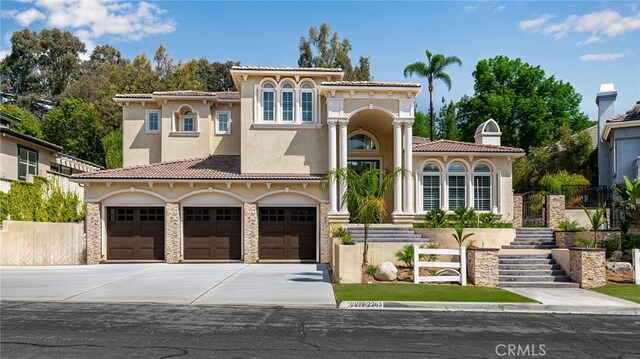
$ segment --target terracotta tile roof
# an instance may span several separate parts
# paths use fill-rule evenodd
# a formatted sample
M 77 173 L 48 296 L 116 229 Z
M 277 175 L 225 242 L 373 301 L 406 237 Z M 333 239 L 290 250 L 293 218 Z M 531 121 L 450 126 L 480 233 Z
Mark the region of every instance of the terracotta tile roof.
M 240 95 L 239 92 L 217 92 L 216 95 L 218 99 L 240 99 Z
M 427 138 L 419 136 L 412 136 L 412 139 L 413 145 L 425 143 L 429 142 L 431 141 Z
M 640 121 L 640 101 L 638 101 L 631 109 L 624 114 L 620 114 L 615 116 L 607 121 L 608 122 L 617 122 L 636 121 Z
M 253 174 L 240 174 L 240 156 L 234 155 L 216 155 L 203 158 L 196 158 L 151 164 L 118 169 L 112 169 L 74 175 L 71 178 L 78 179 L 137 179 L 160 180 L 276 180 L 320 180 L 322 175 L 289 174 L 275 173 Z
M 197 91 L 189 90 L 181 90 L 179 91 L 157 91 L 153 92 L 153 96 L 196 96 L 209 97 L 214 96 L 217 94 L 214 92 Z
M 366 81 L 326 81 L 321 83 L 321 85 L 326 86 L 345 86 L 368 87 L 415 87 L 417 88 L 422 86 L 418 83 L 393 82 Z
M 455 141 L 447 140 L 425 141 L 427 142 L 416 143 L 414 136 L 413 152 L 463 152 L 496 153 L 524 153 L 524 150 L 518 148 L 502 146 L 489 145 Z
M 301 67 L 282 67 L 260 66 L 233 66 L 232 70 L 258 71 L 284 71 L 307 72 L 340 72 L 344 71 L 340 68 L 323 68 L 311 67 L 307 68 Z
M 113 97 L 118 98 L 146 98 L 150 99 L 152 98 L 152 94 L 117 94 Z
M 239 92 L 209 92 L 203 91 L 184 90 L 180 91 L 157 91 L 150 94 L 117 94 L 113 97 L 118 98 L 145 99 L 151 99 L 157 96 L 166 96 L 185 97 L 189 96 L 194 97 L 216 97 L 219 99 L 239 99 L 240 97 Z

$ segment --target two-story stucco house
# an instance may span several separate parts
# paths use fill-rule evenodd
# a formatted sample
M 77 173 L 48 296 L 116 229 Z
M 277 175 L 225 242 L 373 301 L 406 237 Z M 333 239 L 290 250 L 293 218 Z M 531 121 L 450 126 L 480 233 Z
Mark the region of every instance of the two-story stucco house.
M 475 143 L 429 140 L 412 136 L 415 101 L 422 87 L 415 83 L 363 82 L 344 81 L 341 69 L 237 66 L 231 70 L 238 92 L 218 92 L 179 91 L 116 95 L 114 99 L 123 107 L 124 168 L 77 175 L 73 179 L 84 185 L 87 214 L 88 263 L 116 260 L 161 260 L 172 263 L 191 260 L 284 261 L 328 262 L 330 258 L 329 224 L 349 222 L 349 213 L 341 198 L 347 187 L 333 181 L 324 191 L 320 185 L 323 174 L 330 169 L 350 167 L 357 169 L 378 168 L 384 169 L 403 168 L 412 174 L 397 178 L 394 190 L 387 200 L 391 213 L 385 221 L 408 226 L 432 209 L 470 206 L 508 221 L 513 218 L 511 165 L 514 158 L 525 154 L 520 149 L 500 146 L 500 129 L 493 120 L 486 121 L 478 130 Z

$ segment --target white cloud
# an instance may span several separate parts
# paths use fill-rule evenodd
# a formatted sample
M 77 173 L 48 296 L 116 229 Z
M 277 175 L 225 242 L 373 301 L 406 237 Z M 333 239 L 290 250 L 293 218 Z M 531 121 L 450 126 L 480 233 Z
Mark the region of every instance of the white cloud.
M 547 22 L 549 20 L 554 17 L 553 15 L 549 14 L 544 14 L 540 16 L 540 17 L 528 20 L 521 21 L 518 23 L 518 27 L 523 30 L 527 30 L 537 28 L 541 26 Z
M 586 54 L 579 57 L 580 61 L 610 61 L 625 57 L 624 56 L 624 53 L 602 53 L 598 54 Z
M 19 13 L 15 16 L 17 22 L 22 26 L 26 27 L 33 22 L 45 19 L 47 17 L 43 13 L 38 10 L 34 8 L 31 8 L 27 10 Z
M 640 13 L 625 16 L 613 10 L 608 9 L 606 10 L 598 11 L 583 15 L 571 15 L 561 22 L 549 23 L 550 15 L 544 15 L 538 18 L 529 20 L 521 21 L 518 26 L 523 30 L 534 30 L 546 35 L 552 35 L 556 41 L 566 36 L 571 32 L 582 33 L 590 33 L 589 38 L 585 41 L 578 44 L 587 44 L 605 41 L 605 38 L 610 38 L 619 36 L 632 31 L 640 30 Z
M 15 15 L 17 22 L 24 26 L 37 21 L 42 21 L 48 26 L 72 30 L 86 44 L 89 52 L 95 47 L 94 42 L 101 38 L 107 36 L 124 41 L 138 41 L 147 36 L 174 32 L 177 24 L 166 14 L 166 10 L 155 4 L 143 1 L 137 2 L 122 2 L 118 0 L 28 0 L 24 2 L 31 4 L 30 8 Z
M 479 6 L 475 5 L 469 5 L 465 6 L 464 9 L 463 9 L 465 13 L 470 13 L 474 11 Z
M 0 60 L 2 60 L 9 55 L 11 51 L 10 50 L 6 50 L 2 49 L 1 51 L 0 49 Z
M 506 8 L 506 6 L 504 5 L 500 5 L 494 8 L 494 12 L 503 12 Z

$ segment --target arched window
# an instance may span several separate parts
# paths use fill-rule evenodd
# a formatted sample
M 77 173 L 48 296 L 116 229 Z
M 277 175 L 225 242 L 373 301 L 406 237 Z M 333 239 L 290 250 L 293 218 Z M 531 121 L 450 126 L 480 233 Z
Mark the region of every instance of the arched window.
M 449 166 L 448 173 L 448 193 L 449 195 L 448 206 L 450 210 L 465 207 L 466 201 L 466 181 L 465 168 L 462 164 L 458 163 L 454 163 Z
M 481 163 L 476 165 L 474 169 L 474 208 L 479 211 L 491 211 L 492 207 L 491 199 L 492 197 L 492 192 L 491 169 L 487 164 Z
M 263 117 L 263 121 L 274 121 L 275 117 L 275 89 L 273 83 L 264 83 L 262 90 L 262 101 Z
M 313 86 L 309 83 L 304 83 L 301 87 L 301 100 L 302 118 L 302 122 L 313 122 Z
M 353 134 L 347 141 L 347 146 L 348 150 L 373 151 L 378 150 L 376 141 L 368 135 L 363 133 Z
M 428 211 L 440 209 L 440 169 L 438 165 L 434 163 L 428 163 L 423 168 L 423 207 L 424 211 Z
M 294 89 L 292 83 L 285 83 L 282 87 L 282 122 L 294 122 Z
M 185 132 L 198 132 L 198 117 L 197 113 L 194 113 L 191 107 L 187 105 L 182 105 L 178 111 L 174 111 L 174 115 L 172 127 L 172 131 Z

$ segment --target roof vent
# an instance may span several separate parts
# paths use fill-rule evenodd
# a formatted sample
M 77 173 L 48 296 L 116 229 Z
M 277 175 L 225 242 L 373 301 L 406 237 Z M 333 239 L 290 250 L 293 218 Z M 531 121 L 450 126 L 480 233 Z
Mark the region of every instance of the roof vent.
M 492 119 L 489 119 L 478 126 L 476 130 L 474 138 L 476 144 L 482 144 L 500 146 L 501 144 L 501 132 L 499 127 L 496 121 Z

